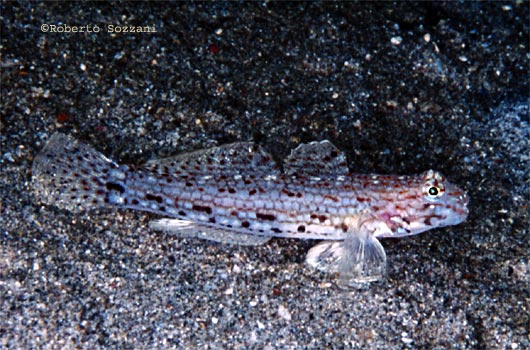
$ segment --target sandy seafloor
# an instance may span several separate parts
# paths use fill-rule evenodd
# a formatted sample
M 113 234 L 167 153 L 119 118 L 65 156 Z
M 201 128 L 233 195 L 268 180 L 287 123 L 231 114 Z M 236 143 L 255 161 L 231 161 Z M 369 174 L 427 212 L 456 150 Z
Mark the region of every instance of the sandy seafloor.
M 21 1 L 1 3 L 0 213 L 0 348 L 21 349 L 526 349 L 530 348 L 529 184 L 529 2 L 387 3 L 139 3 L 34 3 Z M 105 210 L 76 214 L 43 204 L 31 193 L 31 162 L 55 130 L 74 135 L 119 162 L 140 164 L 145 160 L 236 141 L 255 140 L 280 160 L 301 142 L 329 139 L 346 153 L 353 173 L 415 174 L 434 167 L 470 193 L 470 216 L 465 223 L 407 238 L 383 240 L 388 257 L 388 279 L 362 290 L 339 290 L 333 276 L 317 273 L 304 265 L 304 255 L 315 242 L 277 238 L 261 247 L 242 247 L 174 237 L 146 228 L 155 215 L 131 211 Z M 41 25 L 98 26 L 99 33 L 43 33 Z M 110 25 L 155 26 L 156 33 L 106 33 Z

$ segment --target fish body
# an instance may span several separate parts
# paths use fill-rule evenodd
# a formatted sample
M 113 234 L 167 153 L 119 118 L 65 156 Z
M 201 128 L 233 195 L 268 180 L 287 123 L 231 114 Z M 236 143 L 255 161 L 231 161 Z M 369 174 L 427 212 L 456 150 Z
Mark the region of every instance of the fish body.
M 386 269 L 386 255 L 378 239 L 382 237 L 399 237 L 417 234 L 433 228 L 457 224 L 465 220 L 468 214 L 466 193 L 445 179 L 440 173 L 430 170 L 415 176 L 373 175 L 351 174 L 348 170 L 344 155 L 328 141 L 304 144 L 293 150 L 284 163 L 284 171 L 280 171 L 270 155 L 253 143 L 243 142 L 193 152 L 170 158 L 151 161 L 139 167 L 119 165 L 89 146 L 63 134 L 56 133 L 50 139 L 40 155 L 35 158 L 33 169 L 33 182 L 35 190 L 43 201 L 73 211 L 109 206 L 147 211 L 168 217 L 150 222 L 150 227 L 174 233 L 184 237 L 197 237 L 216 241 L 250 245 L 263 243 L 272 237 L 278 237 L 325 240 L 310 250 L 306 259 L 307 263 L 319 269 L 330 272 L 339 272 L 346 284 L 361 283 L 381 279 Z

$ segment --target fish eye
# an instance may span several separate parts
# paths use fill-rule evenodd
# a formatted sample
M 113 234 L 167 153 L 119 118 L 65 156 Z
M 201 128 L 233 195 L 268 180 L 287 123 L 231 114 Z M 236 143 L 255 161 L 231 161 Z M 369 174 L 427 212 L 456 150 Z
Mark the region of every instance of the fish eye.
M 424 174 L 424 184 L 422 189 L 422 193 L 425 199 L 430 202 L 434 202 L 439 200 L 444 195 L 445 191 L 445 186 L 444 182 L 445 182 L 443 177 L 440 173 L 430 170 Z
M 438 197 L 441 193 L 441 189 L 435 186 L 431 186 L 428 190 L 428 192 L 429 196 L 434 197 Z

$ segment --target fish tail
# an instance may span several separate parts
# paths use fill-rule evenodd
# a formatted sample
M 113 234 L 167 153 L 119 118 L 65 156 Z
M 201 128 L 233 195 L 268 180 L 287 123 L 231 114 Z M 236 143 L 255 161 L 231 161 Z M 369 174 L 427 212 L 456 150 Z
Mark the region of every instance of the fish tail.
M 61 133 L 54 133 L 40 154 L 35 158 L 32 169 L 32 183 L 34 191 L 42 201 L 48 204 L 72 211 L 85 210 L 115 204 L 116 200 L 125 190 L 124 182 L 126 175 L 127 167 L 118 165 L 93 148 Z

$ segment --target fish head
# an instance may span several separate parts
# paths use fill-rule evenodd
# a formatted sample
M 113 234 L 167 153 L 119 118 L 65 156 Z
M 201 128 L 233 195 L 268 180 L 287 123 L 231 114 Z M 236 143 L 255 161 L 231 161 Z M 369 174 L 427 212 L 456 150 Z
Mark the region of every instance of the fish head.
M 467 217 L 469 212 L 468 207 L 469 198 L 466 192 L 462 189 L 448 181 L 445 177 L 438 172 L 432 170 L 428 170 L 417 177 L 414 185 L 405 193 L 403 198 L 395 205 L 384 212 L 383 217 L 387 224 L 389 229 L 382 237 L 398 237 L 418 234 L 434 228 L 456 225 L 464 221 Z
M 461 223 L 467 218 L 469 212 L 468 207 L 469 198 L 466 192 L 454 184 L 449 182 L 441 173 L 430 170 L 423 174 L 424 185 L 422 191 L 425 202 L 425 208 L 424 215 L 427 219 L 436 219 L 436 226 L 439 227 L 454 225 Z

